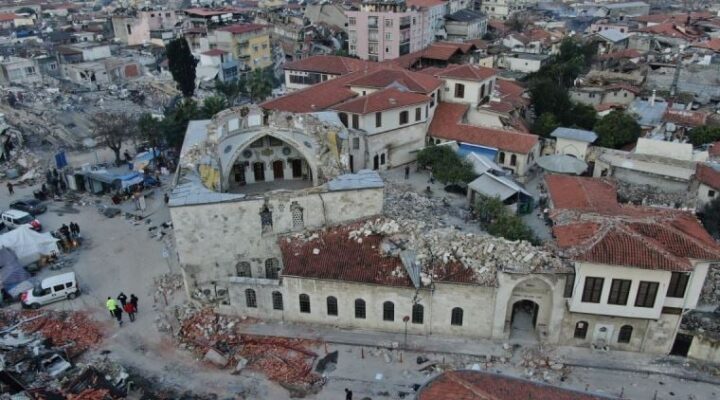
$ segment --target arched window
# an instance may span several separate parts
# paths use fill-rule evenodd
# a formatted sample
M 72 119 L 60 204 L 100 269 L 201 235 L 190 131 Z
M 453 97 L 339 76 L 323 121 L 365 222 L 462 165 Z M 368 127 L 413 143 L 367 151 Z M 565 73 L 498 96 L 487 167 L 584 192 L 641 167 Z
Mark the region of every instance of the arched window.
M 451 325 L 458 326 L 462 326 L 463 324 L 463 312 L 462 308 L 457 307 L 452 309 L 451 314 Z
M 283 310 L 283 298 L 281 293 L 277 291 L 273 291 L 275 292 L 272 292 L 272 299 L 273 309 L 276 310 Z
M 415 324 L 422 324 L 424 319 L 424 308 L 423 306 L 419 304 L 414 304 L 412 310 L 412 323 Z
M 502 164 L 505 163 L 505 154 L 504 152 L 500 152 L 498 158 L 498 163 Z
M 300 296 L 299 294 L 299 300 L 300 312 L 303 313 L 310 313 L 311 311 L 310 304 L 310 300 L 309 296 L 305 294 L 301 294 Z
M 270 258 L 265 261 L 265 270 L 266 278 L 269 279 L 278 279 L 279 263 L 278 259 L 274 258 Z
M 332 296 L 328 296 L 330 297 L 327 297 L 327 311 L 328 315 L 333 316 L 337 316 L 338 314 L 338 306 L 336 297 Z
M 576 323 L 574 334 L 574 338 L 581 339 L 585 339 L 587 335 L 588 327 L 588 323 L 585 321 L 580 321 Z
M 618 338 L 618 343 L 629 343 L 631 339 L 633 330 L 633 327 L 629 325 L 625 325 L 620 328 Z
M 516 166 L 517 162 L 517 156 L 514 154 L 512 154 L 510 160 L 510 165 L 512 166 Z
M 246 307 L 251 308 L 256 308 L 257 306 L 256 292 L 252 289 L 246 289 L 245 291 L 246 303 Z
M 394 321 L 394 305 L 391 301 L 387 301 L 383 303 L 383 320 L 386 321 Z
M 360 299 L 356 299 L 354 303 L 355 313 L 355 318 L 358 319 L 365 319 L 366 317 L 366 305 L 364 300 Z
M 293 202 L 290 207 L 293 227 L 293 229 L 303 229 L 304 227 L 303 208 L 299 206 L 297 202 Z
M 249 262 L 241 261 L 243 262 L 238 262 L 236 265 L 236 276 L 241 277 L 250 277 L 252 276 L 251 271 L 251 266 Z

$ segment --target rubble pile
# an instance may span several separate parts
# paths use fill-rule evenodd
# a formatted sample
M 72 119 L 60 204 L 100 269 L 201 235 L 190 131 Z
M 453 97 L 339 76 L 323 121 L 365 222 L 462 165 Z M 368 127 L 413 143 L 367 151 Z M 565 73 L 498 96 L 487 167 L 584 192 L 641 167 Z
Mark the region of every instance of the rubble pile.
M 426 221 L 410 219 L 389 219 L 382 218 L 368 221 L 358 229 L 349 232 L 349 239 L 359 240 L 370 235 L 380 235 L 385 237 L 382 248 L 387 255 L 398 255 L 406 249 L 415 252 L 415 260 L 421 267 L 421 279 L 425 285 L 434 280 L 442 280 L 442 268 L 436 268 L 439 264 L 443 265 L 460 264 L 466 268 L 472 268 L 476 282 L 482 285 L 491 286 L 496 285 L 496 270 L 519 273 L 566 272 L 572 271 L 562 260 L 549 251 L 524 241 L 511 241 L 486 234 L 467 233 L 451 228 L 439 228 L 429 229 Z
M 163 293 L 166 295 L 170 295 L 183 287 L 183 278 L 181 274 L 164 274 L 155 278 L 154 281 L 155 286 L 158 292 Z
M 53 346 L 70 346 L 65 350 L 71 358 L 76 356 L 100 342 L 102 335 L 98 326 L 85 314 L 80 312 L 50 311 L 5 311 L 0 316 L 0 330 L 17 325 L 17 328 L 26 334 L 33 334 L 37 333 L 48 339 Z
M 701 304 L 710 305 L 716 305 L 720 304 L 720 264 L 711 264 L 709 268 L 699 300 Z
M 271 337 L 264 337 L 242 334 L 238 332 L 239 325 L 250 320 L 248 318 L 219 315 L 209 308 L 204 308 L 181 316 L 181 327 L 177 335 L 182 347 L 192 351 L 206 362 L 221 368 L 231 367 L 234 373 L 239 373 L 244 369 L 262 372 L 270 379 L 294 390 L 308 391 L 323 385 L 324 381 L 322 377 L 312 371 L 313 362 L 319 356 L 308 348 L 317 343 L 306 340 Z
M 616 180 L 619 200 L 622 203 L 631 203 L 639 205 L 658 206 L 674 208 L 678 206 L 685 206 L 692 203 L 688 197 L 690 192 L 669 193 L 658 190 L 658 188 L 650 185 L 644 185 L 625 182 L 620 180 Z
M 680 329 L 702 337 L 706 337 L 715 340 L 720 340 L 720 311 L 710 312 L 696 311 L 692 311 L 684 314 L 681 324 Z
M 447 202 L 437 198 L 427 197 L 412 191 L 409 185 L 397 184 L 399 183 L 386 182 L 384 202 L 384 212 L 386 216 L 396 219 L 412 219 L 424 222 L 423 229 L 429 229 L 447 227 L 452 225 L 447 222 L 448 217 L 454 217 L 466 221 L 469 217 L 468 211 L 452 206 Z

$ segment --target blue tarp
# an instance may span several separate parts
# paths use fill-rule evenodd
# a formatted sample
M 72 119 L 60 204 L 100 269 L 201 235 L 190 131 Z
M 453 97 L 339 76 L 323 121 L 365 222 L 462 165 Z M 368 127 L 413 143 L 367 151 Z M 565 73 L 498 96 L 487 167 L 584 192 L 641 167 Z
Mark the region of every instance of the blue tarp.
M 464 158 L 470 153 L 475 153 L 483 156 L 487 158 L 493 162 L 496 158 L 498 151 L 498 149 L 481 146 L 464 143 L 459 143 L 459 148 L 457 152 L 460 157 Z
M 3 247 L 0 250 L 0 284 L 2 284 L 2 288 L 9 292 L 18 284 L 27 280 L 32 276 L 26 271 L 20 263 L 16 255 L 11 248 Z
M 68 165 L 66 158 L 65 152 L 60 152 L 56 154 L 55 155 L 56 168 L 61 169 Z

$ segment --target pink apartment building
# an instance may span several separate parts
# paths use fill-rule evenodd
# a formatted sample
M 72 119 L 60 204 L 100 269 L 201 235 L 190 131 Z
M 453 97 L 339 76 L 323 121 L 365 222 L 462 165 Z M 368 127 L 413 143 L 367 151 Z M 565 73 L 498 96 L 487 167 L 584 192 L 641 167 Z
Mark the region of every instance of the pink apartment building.
M 348 23 L 349 53 L 365 60 L 380 61 L 394 59 L 406 54 L 423 49 L 432 42 L 434 33 L 431 28 L 428 14 L 425 8 L 408 7 L 404 0 L 365 0 L 360 5 L 360 9 L 355 11 L 346 11 Z

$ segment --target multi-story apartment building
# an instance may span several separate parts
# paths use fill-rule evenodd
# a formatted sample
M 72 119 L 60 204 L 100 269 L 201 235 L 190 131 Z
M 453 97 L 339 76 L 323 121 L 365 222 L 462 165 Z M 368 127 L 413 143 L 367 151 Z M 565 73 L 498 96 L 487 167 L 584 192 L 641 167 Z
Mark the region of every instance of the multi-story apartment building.
M 178 22 L 174 11 L 170 10 L 143 10 L 132 14 L 118 15 L 112 16 L 112 21 L 115 37 L 123 43 L 130 46 L 151 43 L 162 45 L 167 41 L 175 38 L 175 26 Z
M 272 65 L 272 50 L 270 42 L 270 32 L 268 26 L 256 24 L 237 24 L 218 28 L 205 33 L 202 29 L 194 30 L 186 30 L 185 37 L 189 44 L 192 51 L 196 56 L 213 49 L 223 50 L 232 54 L 233 58 L 237 60 L 241 70 L 253 70 L 257 68 L 265 68 Z
M 360 9 L 346 12 L 348 20 L 349 53 L 365 60 L 380 61 L 394 59 L 406 54 L 423 49 L 433 41 L 434 35 L 427 10 L 408 6 L 404 0 L 367 0 L 360 4 Z
M 506 20 L 514 13 L 518 11 L 522 11 L 537 1 L 531 0 L 481 0 L 478 10 L 486 13 L 490 19 L 495 19 Z

